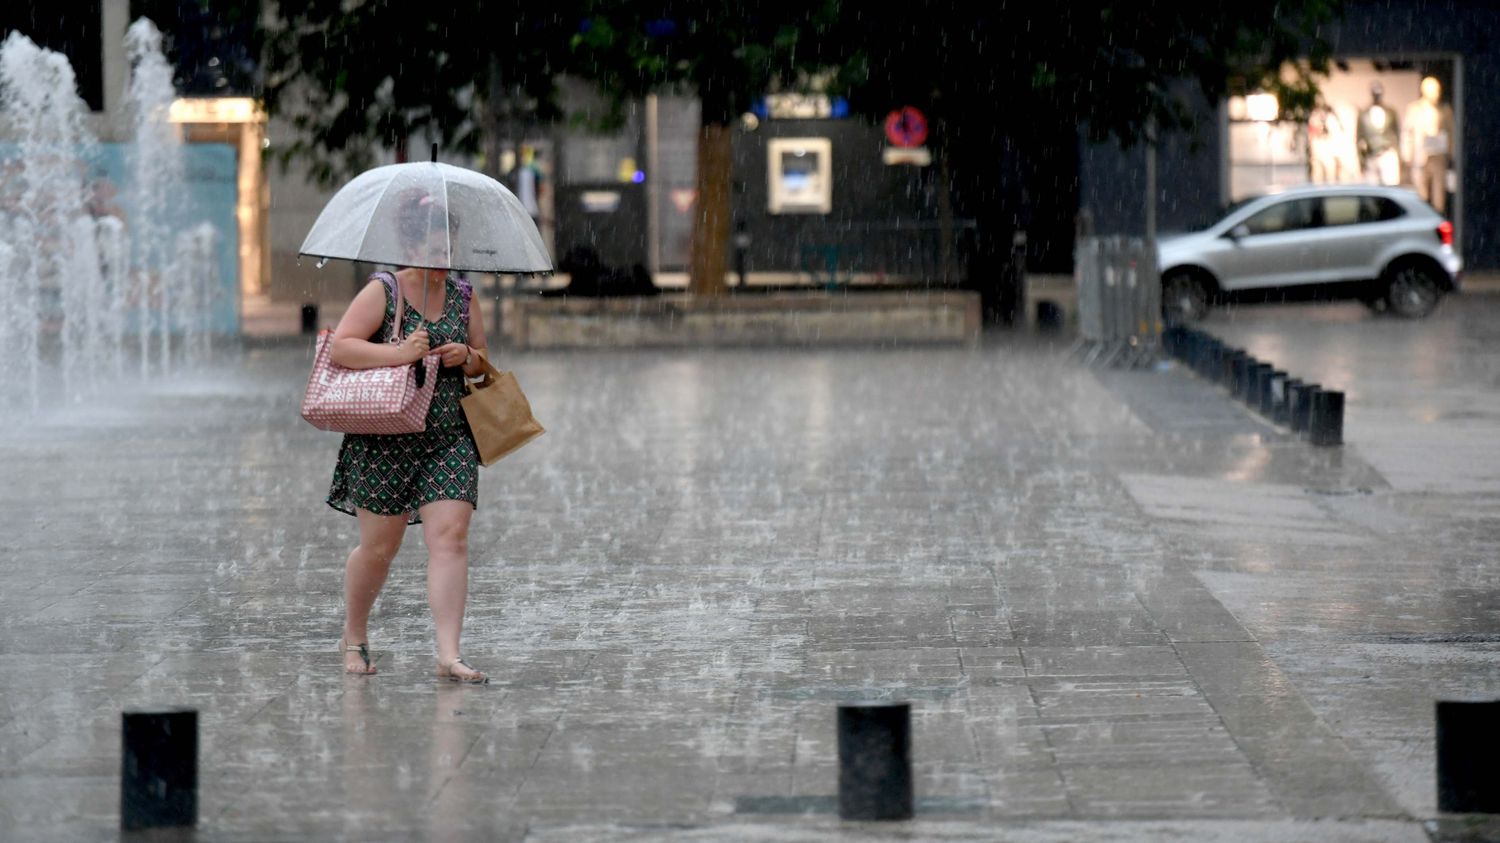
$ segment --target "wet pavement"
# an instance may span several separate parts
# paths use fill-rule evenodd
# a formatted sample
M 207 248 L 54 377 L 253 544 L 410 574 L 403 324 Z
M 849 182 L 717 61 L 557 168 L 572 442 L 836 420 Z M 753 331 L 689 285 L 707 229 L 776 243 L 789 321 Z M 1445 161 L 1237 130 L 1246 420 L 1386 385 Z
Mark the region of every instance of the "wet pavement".
M 339 441 L 297 417 L 309 342 L 257 342 L 207 369 L 7 422 L 0 498 L 13 526 L 0 562 L 0 834 L 14 840 L 103 840 L 117 837 L 122 710 L 194 706 L 202 723 L 199 840 L 985 840 L 1406 841 L 1492 838 L 1497 828 L 1435 813 L 1433 701 L 1500 697 L 1500 295 L 1462 295 L 1421 323 L 1370 317 L 1356 305 L 1244 308 L 1214 315 L 1201 327 L 1299 376 L 1348 392 L 1344 448 L 1315 449 L 1182 369 L 1099 372 L 1069 361 L 1066 340 L 1018 332 L 973 349 L 534 353 L 509 358 L 549 434 L 481 475 L 464 654 L 496 680 L 483 688 L 436 684 L 419 531 L 411 531 L 371 621 L 378 677 L 344 677 L 337 653 L 343 564 L 356 524 L 322 504 Z M 911 701 L 917 820 L 855 825 L 837 820 L 836 707 L 844 701 Z

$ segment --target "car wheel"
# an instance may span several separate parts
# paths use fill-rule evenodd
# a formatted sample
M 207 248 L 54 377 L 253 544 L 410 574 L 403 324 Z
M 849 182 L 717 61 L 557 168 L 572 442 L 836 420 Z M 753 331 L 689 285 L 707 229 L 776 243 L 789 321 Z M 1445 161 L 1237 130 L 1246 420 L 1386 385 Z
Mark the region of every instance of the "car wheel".
M 1164 277 L 1162 283 L 1162 313 L 1164 321 L 1169 324 L 1181 324 L 1202 319 L 1207 313 L 1209 301 L 1208 289 L 1200 278 L 1189 272 L 1173 272 Z
M 1389 279 L 1385 299 L 1388 312 L 1407 318 L 1420 318 L 1429 315 L 1445 294 L 1436 270 L 1420 262 L 1406 262 L 1394 266 L 1389 272 Z

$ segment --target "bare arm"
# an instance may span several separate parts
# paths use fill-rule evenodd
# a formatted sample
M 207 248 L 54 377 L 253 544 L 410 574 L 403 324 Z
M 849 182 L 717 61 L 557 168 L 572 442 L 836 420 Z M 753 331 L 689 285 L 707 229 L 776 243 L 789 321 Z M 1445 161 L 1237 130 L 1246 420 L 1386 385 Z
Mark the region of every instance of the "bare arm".
M 416 331 L 398 346 L 387 343 L 371 342 L 368 338 L 375 335 L 383 323 L 385 305 L 386 285 L 378 280 L 368 284 L 357 294 L 335 329 L 329 357 L 336 364 L 348 368 L 361 369 L 404 364 L 420 359 L 427 352 L 427 335 L 425 330 Z
M 468 333 L 468 344 L 472 351 L 472 356 L 463 369 L 465 375 L 470 377 L 477 376 L 483 372 L 483 363 L 481 358 L 487 359 L 487 342 L 484 332 L 484 321 L 478 296 L 474 296 L 470 302 Z

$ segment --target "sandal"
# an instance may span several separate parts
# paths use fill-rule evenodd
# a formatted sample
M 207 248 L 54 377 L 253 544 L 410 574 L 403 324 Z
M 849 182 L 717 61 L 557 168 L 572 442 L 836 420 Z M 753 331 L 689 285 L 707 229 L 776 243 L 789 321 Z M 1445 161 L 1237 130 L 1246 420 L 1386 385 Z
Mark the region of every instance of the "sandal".
M 462 656 L 457 656 L 452 661 L 445 663 L 439 661 L 437 668 L 437 675 L 450 681 L 468 684 L 486 684 L 490 681 L 488 676 L 476 670 L 464 660 Z M 453 668 L 459 664 L 473 673 L 467 676 L 461 675 L 454 672 Z
M 345 673 L 353 675 L 373 675 L 376 671 L 372 664 L 367 643 L 346 644 L 345 639 L 341 637 L 338 644 L 338 649 L 341 655 L 350 652 L 358 652 L 364 664 L 364 671 L 349 669 L 346 662 Z

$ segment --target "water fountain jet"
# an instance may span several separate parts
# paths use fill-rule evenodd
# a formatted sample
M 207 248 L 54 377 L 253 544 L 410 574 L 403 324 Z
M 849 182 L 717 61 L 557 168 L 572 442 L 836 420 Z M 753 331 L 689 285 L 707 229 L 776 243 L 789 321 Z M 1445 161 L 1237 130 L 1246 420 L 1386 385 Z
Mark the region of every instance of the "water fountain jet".
M 8 142 L 0 157 L 0 298 L 20 316 L 0 321 L 0 347 L 16 350 L 19 364 L 0 367 L 0 391 L 21 396 L 32 413 L 39 409 L 43 396 L 60 395 L 73 402 L 102 384 L 116 382 L 134 356 L 142 378 L 170 374 L 179 360 L 203 360 L 209 350 L 213 308 L 218 304 L 217 231 L 208 223 L 184 226 L 175 223 L 187 185 L 182 137 L 168 115 L 176 95 L 158 29 L 143 17 L 130 26 L 124 40 L 132 71 L 125 104 L 131 127 L 127 155 L 129 185 L 123 210 L 94 200 L 102 146 L 86 125 L 87 108 L 78 94 L 75 75 L 65 56 L 38 46 L 21 32 L 11 32 L 0 45 L 0 137 Z

